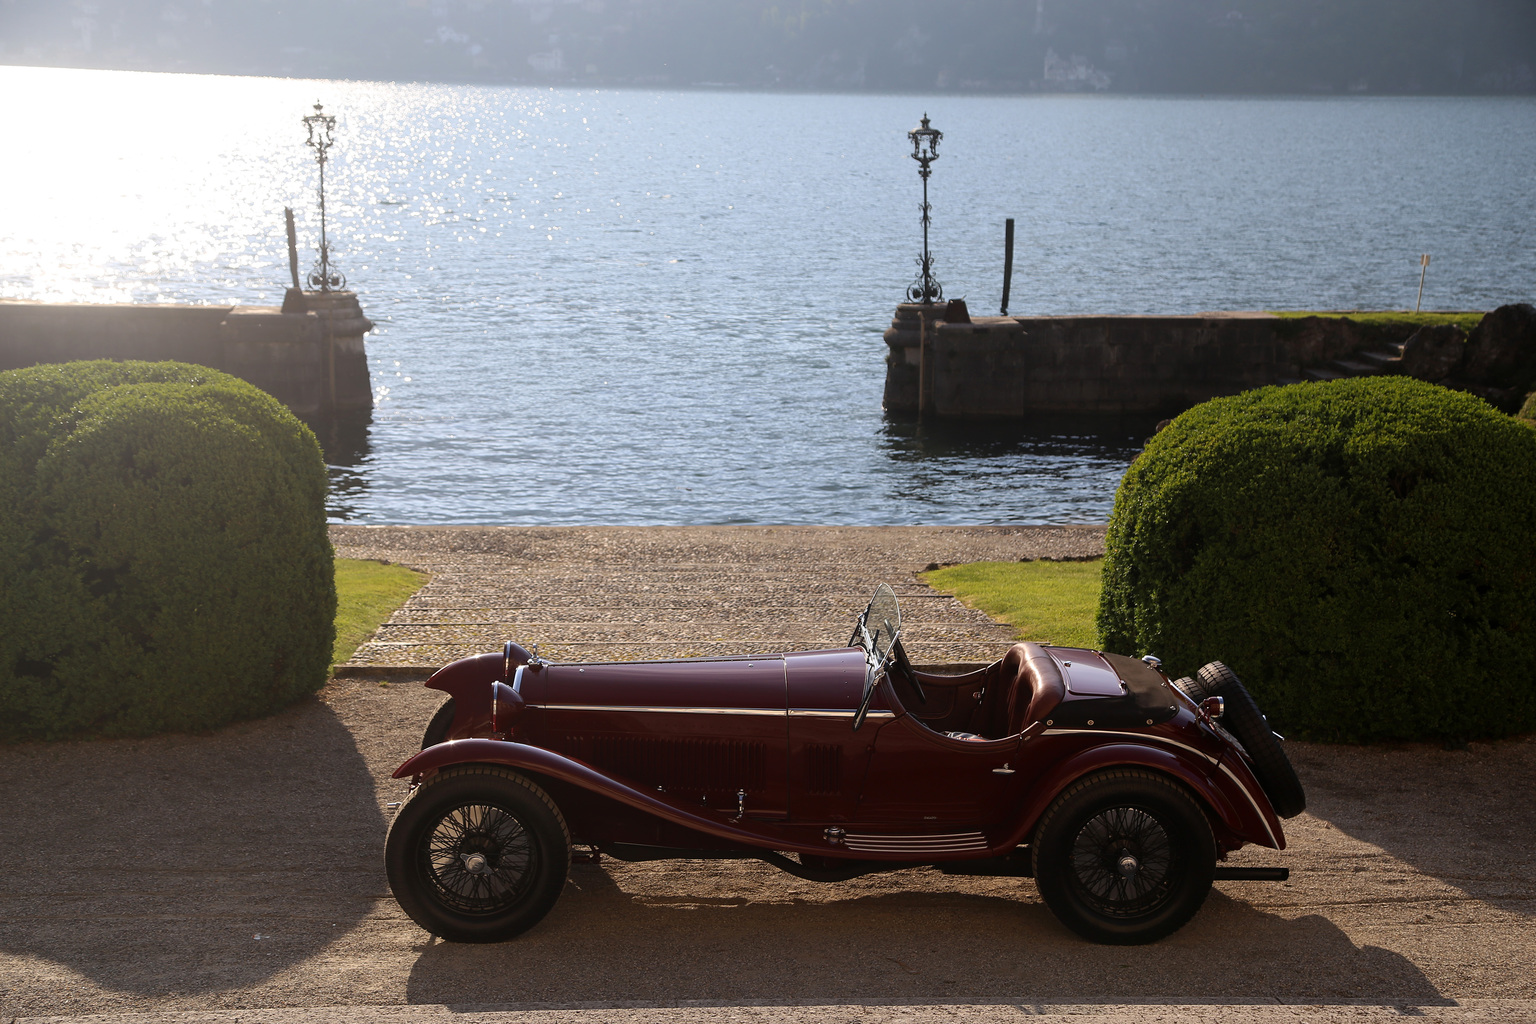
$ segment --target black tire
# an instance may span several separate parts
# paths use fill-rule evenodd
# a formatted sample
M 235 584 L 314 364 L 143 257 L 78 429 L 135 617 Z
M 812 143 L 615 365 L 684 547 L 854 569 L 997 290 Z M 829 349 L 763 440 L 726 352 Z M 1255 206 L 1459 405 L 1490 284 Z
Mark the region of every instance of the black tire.
M 498 942 L 524 932 L 544 918 L 563 890 L 570 864 L 570 834 L 561 812 L 545 792 L 525 776 L 498 766 L 474 765 L 450 769 L 428 778 L 403 803 L 390 827 L 384 856 L 389 884 L 402 909 L 421 927 L 452 942 Z
M 1186 676 L 1173 681 L 1173 685 L 1185 694 L 1197 705 L 1204 701 L 1210 695 L 1196 678 Z
M 1281 745 L 1251 695 L 1230 668 L 1217 660 L 1204 666 L 1196 673 L 1209 695 L 1223 697 L 1225 710 L 1220 722 L 1242 745 L 1249 756 L 1256 777 L 1278 815 L 1283 818 L 1295 817 L 1306 809 L 1305 790 Z
M 448 732 L 452 725 L 455 717 L 455 699 L 450 697 L 437 709 L 424 732 L 421 744 L 422 750 L 446 741 Z
M 1216 862 L 1216 844 L 1206 813 L 1178 783 L 1152 772 L 1127 768 L 1102 772 L 1077 781 L 1059 795 L 1043 817 L 1032 843 L 1033 868 L 1040 894 L 1061 923 L 1092 942 L 1123 945 L 1151 943 L 1172 933 L 1189 921 L 1200 908 L 1211 888 Z M 1129 853 L 1135 862 L 1122 871 L 1121 859 Z

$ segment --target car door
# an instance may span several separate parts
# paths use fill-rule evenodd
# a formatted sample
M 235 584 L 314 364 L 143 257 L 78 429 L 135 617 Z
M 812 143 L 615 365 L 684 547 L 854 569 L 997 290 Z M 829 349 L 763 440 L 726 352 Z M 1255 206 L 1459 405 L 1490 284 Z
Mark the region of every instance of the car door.
M 1026 778 L 1017 765 L 1021 739 L 1018 735 L 996 740 L 961 740 L 933 731 L 909 715 L 903 714 L 878 725 L 856 816 L 861 826 L 903 828 L 921 831 L 943 827 L 979 829 L 1006 819 L 1021 797 Z

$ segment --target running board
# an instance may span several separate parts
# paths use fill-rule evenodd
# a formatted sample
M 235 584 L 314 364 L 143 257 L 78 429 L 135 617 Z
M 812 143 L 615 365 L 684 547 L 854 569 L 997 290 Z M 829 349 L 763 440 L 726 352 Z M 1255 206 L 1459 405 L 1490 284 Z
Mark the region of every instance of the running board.
M 1214 876 L 1215 880 L 1275 881 L 1283 882 L 1289 880 L 1289 868 L 1283 867 L 1232 867 L 1216 866 Z

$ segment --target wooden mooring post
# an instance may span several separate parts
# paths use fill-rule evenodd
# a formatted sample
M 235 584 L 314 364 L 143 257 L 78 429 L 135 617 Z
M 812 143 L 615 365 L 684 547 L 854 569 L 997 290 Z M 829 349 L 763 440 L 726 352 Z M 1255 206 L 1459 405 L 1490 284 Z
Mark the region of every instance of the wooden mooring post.
M 1013 263 L 1014 241 L 1014 218 L 1007 218 L 1005 222 L 1005 253 L 1002 294 L 1000 315 L 1007 316 Z

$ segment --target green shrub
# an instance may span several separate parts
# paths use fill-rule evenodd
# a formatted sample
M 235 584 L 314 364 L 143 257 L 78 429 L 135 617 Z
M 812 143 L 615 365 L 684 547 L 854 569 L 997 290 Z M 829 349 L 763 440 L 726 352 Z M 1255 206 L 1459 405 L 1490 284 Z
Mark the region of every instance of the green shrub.
M 1333 740 L 1491 737 L 1536 729 L 1536 433 L 1473 396 L 1394 376 L 1269 388 L 1208 402 L 1186 412 L 1153 438 L 1122 481 L 1110 521 L 1098 622 L 1105 647 L 1125 653 L 1156 652 L 1177 675 L 1219 658 L 1238 672 L 1281 733 Z
M 1528 422 L 1536 423 L 1536 392 L 1533 392 L 1527 396 L 1523 405 L 1517 414 L 1519 418 Z
M 324 510 L 326 470 L 314 436 L 281 403 L 241 380 L 207 368 L 174 363 L 101 362 L 41 366 L 0 374 L 0 622 L 0 740 L 198 730 L 268 713 L 325 683 L 334 634 L 335 588 Z

